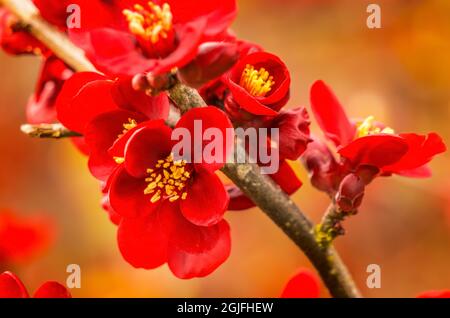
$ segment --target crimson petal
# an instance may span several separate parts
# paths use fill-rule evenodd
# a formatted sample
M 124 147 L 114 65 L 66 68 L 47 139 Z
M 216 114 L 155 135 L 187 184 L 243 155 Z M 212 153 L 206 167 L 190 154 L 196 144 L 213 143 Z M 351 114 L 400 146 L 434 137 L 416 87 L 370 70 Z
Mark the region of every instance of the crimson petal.
M 109 149 L 124 131 L 124 124 L 128 123 L 130 119 L 139 122 L 144 121 L 145 117 L 143 115 L 123 110 L 116 110 L 102 114 L 94 118 L 87 126 L 85 134 L 85 138 L 86 142 L 89 146 L 90 151 L 89 166 L 91 173 L 99 180 L 104 181 L 108 178 L 112 171 L 117 165 L 117 164 L 108 152 Z
M 312 110 L 317 122 L 327 138 L 328 138 L 334 142 L 336 146 L 345 146 L 353 140 L 356 132 L 355 127 L 347 116 L 345 111 L 332 91 L 323 81 L 316 81 L 311 88 L 311 95 L 310 97 Z
M 71 295 L 67 288 L 60 284 L 60 283 L 52 281 L 50 281 L 45 283 L 35 292 L 34 297 L 35 298 L 71 298 Z
M 400 136 L 406 140 L 409 148 L 407 153 L 397 162 L 389 166 L 383 168 L 383 172 L 396 173 L 403 174 L 409 170 L 416 169 L 430 162 L 433 158 L 435 156 L 446 151 L 446 147 L 440 136 L 435 133 L 431 133 L 427 135 L 407 134 L 401 134 Z M 421 176 L 425 176 L 423 173 Z
M 221 221 L 229 203 L 229 199 L 228 194 L 220 179 L 216 174 L 205 171 L 201 172 L 198 172 L 193 175 L 194 180 L 187 190 L 188 195 L 186 199 L 181 201 L 180 205 L 183 215 L 192 223 L 199 226 L 210 226 L 216 224 Z
M 203 277 L 210 274 L 228 258 L 231 248 L 231 243 L 230 228 L 227 222 L 224 220 L 214 226 L 206 227 L 202 227 L 196 226 L 185 219 L 177 209 L 177 206 L 172 204 L 172 208 L 165 211 L 170 216 L 166 217 L 166 222 L 170 222 L 171 226 L 168 256 L 168 263 L 169 267 L 176 277 L 183 279 L 188 279 L 196 277 Z
M 167 261 L 167 236 L 164 229 L 160 223 L 160 211 L 156 210 L 140 217 L 132 219 L 124 218 L 120 223 L 117 236 L 119 248 L 124 259 L 136 268 L 153 269 L 159 267 Z
M 201 158 L 201 163 L 196 163 L 195 167 L 198 172 L 204 169 L 211 172 L 215 171 L 223 167 L 227 159 L 227 154 L 231 154 L 234 144 L 234 132 L 233 127 L 227 115 L 222 111 L 215 107 L 209 106 L 210 107 L 197 108 L 193 108 L 183 115 L 177 124 L 175 129 L 184 128 L 190 132 L 191 142 L 190 149 L 184 149 L 185 151 L 184 155 L 190 156 L 185 152 L 191 150 L 190 157 L 192 163 L 195 158 Z M 221 149 L 219 149 L 220 153 L 215 156 L 221 158 L 204 158 L 204 151 L 206 146 L 211 143 L 215 144 L 215 140 L 209 141 L 203 140 L 204 133 L 207 130 L 212 128 L 218 129 L 222 137 Z M 195 123 L 201 124 L 201 129 L 195 130 Z M 199 140 L 203 141 L 200 145 Z M 212 163 L 207 163 L 206 161 L 210 161 Z M 227 133 L 230 133 L 229 138 Z
M 354 165 L 369 165 L 381 168 L 398 162 L 408 151 L 408 145 L 405 140 L 405 139 L 396 135 L 378 134 L 380 135 L 371 135 L 359 138 L 344 147 L 339 149 L 338 151 L 340 155 L 346 158 Z
M 0 298 L 29 298 L 28 292 L 23 284 L 18 277 L 10 272 L 5 272 L 0 275 Z
M 58 101 L 58 120 L 68 128 L 79 133 L 84 133 L 87 125 L 93 118 L 105 112 L 116 110 L 117 106 L 112 97 L 111 90 L 115 82 L 108 80 L 96 80 L 84 85 L 79 92 L 71 101 L 66 103 L 64 99 Z
M 319 281 L 317 277 L 312 272 L 308 270 L 302 269 L 295 275 L 290 279 L 282 293 L 281 298 L 319 298 L 320 294 L 320 290 Z
M 157 204 L 150 203 L 150 197 L 144 194 L 144 190 L 146 189 L 147 185 L 144 179 L 131 177 L 121 165 L 115 171 L 111 177 L 111 182 L 109 190 L 109 201 L 112 209 L 123 217 L 128 217 L 133 218 L 150 212 L 157 208 Z
M 144 178 L 147 174 L 147 170 L 154 167 L 157 163 L 158 160 L 163 160 L 170 155 L 172 148 L 171 136 L 172 130 L 164 124 L 164 121 L 160 120 L 146 122 L 144 127 L 134 132 L 127 143 L 125 150 L 125 166 L 128 173 L 137 178 Z

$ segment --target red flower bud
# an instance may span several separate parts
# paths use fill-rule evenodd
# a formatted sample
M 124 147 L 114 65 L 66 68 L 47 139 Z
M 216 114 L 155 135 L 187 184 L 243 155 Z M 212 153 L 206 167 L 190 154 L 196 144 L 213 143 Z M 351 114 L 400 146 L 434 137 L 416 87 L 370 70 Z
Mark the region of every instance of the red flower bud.
M 295 109 L 282 111 L 270 122 L 270 127 L 275 128 L 279 128 L 279 145 L 280 157 L 292 160 L 297 160 L 305 151 L 308 145 L 312 140 L 310 137 L 310 121 L 308 113 L 304 107 L 300 107 Z
M 365 184 L 361 178 L 353 173 L 346 176 L 342 181 L 340 185 L 339 190 L 335 198 L 338 205 L 343 211 L 350 212 L 355 210 L 361 205 L 364 194 Z
M 336 193 L 341 177 L 341 167 L 336 161 L 332 153 L 326 144 L 321 140 L 313 138 L 312 142 L 308 144 L 307 148 L 301 158 L 301 160 L 310 174 L 310 179 L 313 186 L 321 191 L 331 194 Z
M 238 47 L 236 43 L 216 42 L 208 42 L 203 44 L 199 47 L 199 51 L 196 58 L 191 62 L 180 70 L 180 75 L 183 81 L 194 87 L 199 87 L 219 77 L 229 70 L 236 62 L 239 56 Z

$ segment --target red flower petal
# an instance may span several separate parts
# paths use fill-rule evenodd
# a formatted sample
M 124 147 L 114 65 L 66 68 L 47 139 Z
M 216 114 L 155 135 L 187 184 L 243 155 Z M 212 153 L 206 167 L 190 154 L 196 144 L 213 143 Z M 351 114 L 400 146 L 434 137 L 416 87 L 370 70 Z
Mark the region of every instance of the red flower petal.
M 430 167 L 427 165 L 423 165 L 423 166 L 413 169 L 400 171 L 396 172 L 395 173 L 401 176 L 412 178 L 428 178 L 432 176 L 432 172 Z
M 383 168 L 383 172 L 396 173 L 418 168 L 430 162 L 433 158 L 435 156 L 446 151 L 446 147 L 440 136 L 435 133 L 431 133 L 427 135 L 407 134 L 401 134 L 400 136 L 405 139 L 409 147 L 408 151 L 400 160 L 389 166 Z
M 162 119 L 166 120 L 168 116 L 170 107 L 168 97 L 166 93 L 162 93 L 155 97 L 148 96 L 145 92 L 133 89 L 130 78 L 126 78 L 117 80 L 112 93 L 117 105 L 122 108 L 134 112 L 139 112 L 145 115 L 149 119 Z
M 166 216 L 166 222 L 170 222 L 170 226 L 166 227 L 171 229 L 169 236 L 170 240 L 169 244 L 168 259 L 168 263 L 169 267 L 176 277 L 183 279 L 188 279 L 196 277 L 204 277 L 210 274 L 227 259 L 230 253 L 231 245 L 230 229 L 227 221 L 222 221 L 214 226 L 206 227 L 202 227 L 196 226 L 186 220 L 177 209 L 177 206 L 172 204 L 172 208 L 165 211 L 169 216 Z
M 118 233 L 118 242 L 120 250 L 124 259 L 132 265 L 137 268 L 153 269 L 158 267 L 167 261 L 167 236 L 164 227 L 160 225 L 161 210 L 156 210 L 152 212 L 144 214 L 142 216 L 133 219 L 125 218 L 120 222 Z
M 72 297 L 70 293 L 67 289 L 67 288 L 60 284 L 60 283 L 52 281 L 51 281 L 44 283 L 35 293 L 33 297 L 36 298 L 70 298 Z
M 314 273 L 308 270 L 302 269 L 295 275 L 290 279 L 281 295 L 282 298 L 320 298 L 320 291 L 319 280 Z
M 60 99 L 58 102 L 58 118 L 67 128 L 80 133 L 84 133 L 87 125 L 93 118 L 105 112 L 116 110 L 117 106 L 112 97 L 111 90 L 115 82 L 107 80 L 96 80 L 84 85 L 79 92 L 70 102 L 64 103 Z
M 207 26 L 205 29 L 205 36 L 212 37 L 225 31 L 234 19 L 237 12 L 236 0 L 200 0 L 195 2 L 183 0 L 168 0 L 167 3 L 169 3 L 174 17 L 174 23 L 179 24 L 183 24 L 201 17 L 207 17 Z
M 188 194 L 186 200 L 181 200 L 180 206 L 183 214 L 189 221 L 198 226 L 210 226 L 216 224 L 221 221 L 228 205 L 229 199 L 228 195 L 219 177 L 213 173 L 205 171 L 203 172 L 196 172 L 193 176 L 194 180 L 187 190 Z
M 196 108 L 192 109 L 183 115 L 177 124 L 175 130 L 181 128 L 185 128 L 190 131 L 191 139 L 191 149 L 183 149 L 187 151 L 191 150 L 191 153 L 185 153 L 190 162 L 195 162 L 194 158 L 201 158 L 201 163 L 196 163 L 195 166 L 198 171 L 204 169 L 213 172 L 223 167 L 226 162 L 227 154 L 232 152 L 234 144 L 234 135 L 232 135 L 227 138 L 227 132 L 234 133 L 233 127 L 227 115 L 222 111 L 215 107 L 209 106 L 210 107 Z M 224 140 L 217 146 L 222 146 L 221 152 L 217 159 L 215 158 L 204 158 L 204 151 L 206 146 L 211 143 L 216 144 L 214 140 L 210 141 L 203 141 L 204 132 L 210 128 L 214 128 L 219 130 Z M 201 130 L 195 132 L 195 120 L 201 125 Z M 203 140 L 202 144 L 198 140 Z M 211 160 L 211 163 L 206 162 Z
M 404 138 L 394 135 L 381 135 L 371 135 L 356 139 L 349 144 L 338 150 L 339 154 L 349 160 L 353 165 L 371 165 L 380 168 L 396 163 L 408 152 L 408 146 Z
M 450 298 L 450 290 L 442 290 L 440 291 L 429 291 L 423 292 L 416 297 L 418 298 Z
M 158 160 L 166 159 L 170 155 L 172 148 L 171 136 L 172 130 L 164 124 L 164 121 L 160 120 L 146 122 L 144 127 L 136 131 L 130 138 L 127 144 L 125 152 L 125 168 L 129 174 L 137 178 L 144 178 L 147 174 L 147 169 L 154 168 Z
M 73 98 L 78 95 L 84 86 L 91 82 L 102 80 L 107 80 L 103 75 L 93 72 L 80 72 L 75 74 L 65 82 L 58 96 L 56 103 L 57 113 L 63 113 L 69 110 L 66 108 L 69 106 Z M 70 114 L 67 115 L 70 116 Z
M 28 292 L 23 284 L 18 277 L 10 272 L 5 272 L 0 275 L 0 298 L 29 298 Z
M 186 65 L 195 58 L 198 50 L 198 48 L 201 43 L 203 32 L 205 31 L 206 21 L 205 19 L 201 19 L 194 21 L 176 28 L 176 32 L 179 42 L 175 50 L 166 57 L 161 59 L 157 59 L 153 60 L 155 64 L 154 66 L 141 69 L 141 71 L 150 71 L 156 75 L 166 73 L 176 67 L 180 68 Z
M 119 166 L 111 177 L 111 183 L 109 191 L 109 199 L 112 209 L 117 213 L 124 217 L 131 217 L 131 218 L 147 214 L 157 208 L 157 204 L 152 204 L 150 201 L 150 197 L 144 194 L 144 190 L 148 186 L 144 179 L 131 177 L 126 171 L 123 166 Z
M 333 141 L 338 146 L 344 146 L 351 142 L 354 138 L 356 133 L 355 128 L 346 114 L 345 111 L 332 91 L 323 81 L 316 81 L 311 88 L 311 104 L 312 110 L 317 122 L 327 138 Z
M 107 28 L 99 28 L 86 31 L 69 30 L 70 37 L 74 43 L 83 49 L 91 62 L 101 71 L 109 75 L 120 76 L 132 76 L 150 70 L 154 67 L 156 60 L 146 58 L 138 49 L 135 42 L 135 36 L 128 32 Z
M 123 110 L 116 110 L 102 114 L 94 118 L 87 126 L 85 134 L 85 139 L 90 149 L 89 167 L 92 174 L 98 179 L 104 181 L 109 177 L 112 171 L 117 165 L 113 158 L 108 151 L 114 143 L 124 131 L 124 124 L 128 123 L 130 119 L 140 122 L 144 121 L 145 117 L 143 115 Z

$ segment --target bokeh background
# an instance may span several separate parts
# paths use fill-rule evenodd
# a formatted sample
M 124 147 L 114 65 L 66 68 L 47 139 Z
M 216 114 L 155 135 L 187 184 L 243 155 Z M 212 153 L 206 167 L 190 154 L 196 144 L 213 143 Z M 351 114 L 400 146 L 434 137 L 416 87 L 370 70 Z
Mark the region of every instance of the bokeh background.
M 128 265 L 121 257 L 116 244 L 116 229 L 99 206 L 100 194 L 96 181 L 89 175 L 85 159 L 66 141 L 32 140 L 21 134 L 18 128 L 25 118 L 24 106 L 34 87 L 39 67 L 38 58 L 8 56 L 0 52 L 0 208 L 12 208 L 24 215 L 43 213 L 54 218 L 58 230 L 56 243 L 41 257 L 25 265 L 12 268 L 32 291 L 45 280 L 67 280 L 66 266 L 73 263 L 81 265 L 82 289 L 71 290 L 75 297 L 277 297 L 289 277 L 300 267 L 313 268 L 304 256 L 265 215 L 256 209 L 242 212 L 230 212 L 226 215 L 232 226 L 233 249 L 230 259 L 212 275 L 206 278 L 186 281 L 176 279 L 165 266 L 154 271 L 137 270 Z M 450 2 L 446 0 L 388 0 L 384 1 L 338 0 L 241 0 L 239 17 L 234 25 L 235 32 L 243 38 L 259 43 L 268 50 L 281 56 L 290 68 L 293 78 L 291 107 L 308 104 L 308 89 L 316 79 L 322 79 L 332 86 L 351 116 L 362 117 L 373 115 L 399 132 L 439 132 L 448 143 L 450 136 Z M 450 155 L 443 155 L 432 162 L 434 177 L 428 180 L 413 180 L 396 177 L 380 179 L 370 186 L 359 215 L 346 222 L 347 235 L 338 239 L 336 244 L 362 292 L 366 297 L 412 297 L 425 290 L 450 288 L 450 197 L 449 190 Z M 319 220 L 328 202 L 326 197 L 312 189 L 300 164 L 294 164 L 305 185 L 293 198 L 314 221 Z M 382 6 L 382 29 L 371 30 L 366 27 L 366 6 L 374 2 Z M 382 289 L 366 288 L 367 265 L 380 264 L 382 271 Z

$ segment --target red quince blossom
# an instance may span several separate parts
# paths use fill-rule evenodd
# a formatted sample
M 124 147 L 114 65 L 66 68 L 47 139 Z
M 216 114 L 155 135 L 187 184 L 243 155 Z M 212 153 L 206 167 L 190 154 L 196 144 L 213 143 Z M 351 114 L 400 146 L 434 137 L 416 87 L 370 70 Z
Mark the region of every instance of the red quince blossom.
M 383 175 L 397 174 L 406 176 L 423 177 L 429 176 L 429 170 L 424 169 L 425 165 L 431 161 L 434 156 L 447 150 L 440 136 L 435 133 L 431 133 L 427 135 L 419 135 L 412 133 L 395 134 L 392 129 L 374 121 L 373 116 L 361 121 L 353 121 L 347 117 L 346 113 L 333 93 L 322 81 L 317 81 L 311 88 L 311 104 L 314 115 L 325 136 L 335 144 L 338 152 L 353 168 L 364 165 L 377 167 Z
M 418 298 L 450 298 L 450 290 L 434 290 L 432 291 L 428 291 L 420 293 L 417 297 Z
M 99 70 L 111 75 L 124 75 L 131 76 L 145 72 L 151 72 L 156 75 L 168 72 L 175 68 L 184 66 L 195 58 L 200 44 L 209 41 L 221 38 L 235 17 L 237 9 L 235 0 L 169 0 L 165 1 L 129 0 L 107 2 L 95 0 L 91 2 L 93 6 L 98 6 L 99 2 L 107 7 L 105 11 L 100 11 L 87 5 L 83 7 L 83 22 L 80 29 L 70 29 L 69 33 L 72 40 L 79 46 L 85 50 L 87 56 Z
M 284 289 L 281 295 L 281 298 L 320 298 L 320 289 L 319 280 L 316 275 L 312 272 L 306 269 L 301 269 L 289 280 Z
M 32 217 L 20 217 L 15 213 L 9 210 L 0 210 L 0 264 L 6 265 L 11 264 L 23 263 L 28 261 L 45 251 L 50 246 L 54 239 L 54 229 L 52 221 L 42 216 Z
M 176 276 L 184 279 L 207 276 L 228 258 L 230 251 L 230 238 L 229 227 L 223 216 L 227 208 L 229 199 L 220 179 L 214 172 L 225 164 L 225 157 L 219 162 L 205 163 L 190 163 L 176 158 L 172 152 L 175 142 L 171 140 L 172 130 L 161 120 L 147 122 L 126 139 L 124 162 L 115 171 L 111 178 L 108 195 L 110 208 L 121 217 L 118 233 L 119 247 L 124 258 L 132 265 L 139 268 L 152 269 L 166 263 Z M 210 127 L 219 128 L 225 137 L 226 130 L 233 128 L 226 114 L 214 107 L 192 109 L 184 114 L 175 128 L 185 128 L 194 136 L 194 121 L 201 119 L 203 131 Z M 233 142 L 228 141 L 223 144 L 223 155 L 230 151 Z M 201 151 L 197 147 L 192 150 Z
M 114 80 L 96 73 L 85 72 L 76 74 L 65 83 L 57 101 L 58 120 L 69 129 L 83 134 L 89 154 L 89 167 L 92 174 L 101 181 L 105 181 L 118 164 L 117 159 L 110 155 L 108 151 L 116 142 L 120 143 L 120 137 L 127 133 L 131 133 L 138 128 L 139 124 L 150 119 L 166 119 L 169 111 L 169 103 L 167 95 L 163 93 L 155 97 L 147 96 L 144 92 L 133 90 L 130 78 L 119 78 Z
M 29 294 L 26 288 L 21 281 L 17 276 L 10 272 L 5 272 L 0 275 L 0 298 L 30 298 Z M 33 298 L 71 298 L 71 295 L 67 288 L 57 282 L 53 281 L 48 281 L 39 287 L 34 293 Z
M 240 108 L 253 115 L 266 116 L 275 116 L 280 109 L 288 102 L 290 95 L 290 74 L 285 64 L 275 55 L 265 52 L 256 52 L 247 55 L 240 60 L 227 75 L 227 84 L 231 93 L 225 102 L 228 111 L 234 113 Z

